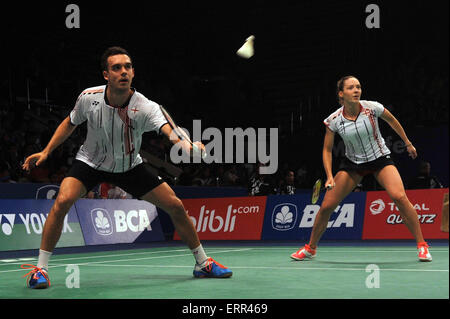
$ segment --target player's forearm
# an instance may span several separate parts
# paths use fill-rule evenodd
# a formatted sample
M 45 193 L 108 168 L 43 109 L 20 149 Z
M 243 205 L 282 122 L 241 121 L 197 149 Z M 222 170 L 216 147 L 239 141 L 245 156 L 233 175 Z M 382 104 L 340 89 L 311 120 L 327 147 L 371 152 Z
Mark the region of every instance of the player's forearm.
M 70 121 L 70 117 L 67 117 L 67 118 L 63 120 L 56 130 L 46 147 L 44 148 L 43 152 L 49 154 L 60 145 L 72 134 L 76 127 L 76 126 L 72 125 Z
M 411 144 L 401 124 L 400 123 L 393 114 L 386 109 L 385 110 L 381 116 L 382 119 L 388 123 L 391 128 L 395 131 L 400 138 L 404 141 L 405 145 Z
M 333 132 L 328 128 L 326 128 L 323 147 L 322 157 L 323 161 L 323 165 L 326 173 L 327 179 L 329 179 L 333 177 L 332 172 L 332 151 L 334 143 L 334 132 Z
M 164 135 L 174 144 L 178 143 L 180 140 L 176 133 L 173 131 L 169 124 L 167 124 L 163 126 L 162 125 L 161 132 Z
M 180 145 L 186 152 L 190 152 L 191 145 L 185 140 L 180 140 L 180 138 L 178 136 L 168 124 L 166 125 L 164 125 L 161 129 L 162 134 L 166 136 L 173 144 L 181 143 Z
M 403 141 L 405 144 L 406 145 L 411 144 L 402 126 L 397 119 L 393 118 L 390 122 L 388 122 L 391 127 Z
M 326 148 L 324 148 L 323 151 L 323 164 L 327 179 L 332 177 L 332 152 Z

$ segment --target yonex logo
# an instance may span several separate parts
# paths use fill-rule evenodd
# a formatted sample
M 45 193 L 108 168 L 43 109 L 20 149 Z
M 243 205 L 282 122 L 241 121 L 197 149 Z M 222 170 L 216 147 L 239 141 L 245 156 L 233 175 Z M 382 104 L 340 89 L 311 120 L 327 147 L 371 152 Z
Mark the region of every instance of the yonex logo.
M 112 225 L 112 221 L 107 210 L 100 208 L 96 208 L 91 211 L 91 216 L 93 225 L 96 232 L 100 235 L 111 235 L 113 231 Z
M 0 214 L 0 219 L 1 229 L 4 234 L 8 236 L 12 234 L 12 230 L 14 226 L 15 220 L 15 214 Z
M 294 228 L 297 218 L 297 206 L 293 204 L 289 203 L 283 203 L 275 206 L 273 210 L 272 217 L 272 228 L 276 230 L 282 231 L 286 231 Z
M 385 208 L 385 204 L 383 200 L 382 199 L 378 199 L 376 200 L 375 200 L 371 203 L 369 208 L 372 215 L 376 215 L 382 213 Z

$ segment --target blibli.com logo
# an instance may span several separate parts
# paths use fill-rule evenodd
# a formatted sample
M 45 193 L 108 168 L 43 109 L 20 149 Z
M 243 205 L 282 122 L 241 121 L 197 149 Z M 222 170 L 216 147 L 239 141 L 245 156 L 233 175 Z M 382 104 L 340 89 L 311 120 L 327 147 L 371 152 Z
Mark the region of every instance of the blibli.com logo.
M 241 206 L 234 209 L 232 205 L 228 205 L 227 210 L 226 216 L 222 217 L 217 214 L 215 209 L 206 209 L 206 205 L 202 205 L 200 209 L 198 220 L 193 216 L 189 216 L 197 232 L 202 232 L 209 231 L 215 233 L 220 231 L 227 232 L 232 232 L 235 230 L 236 218 L 239 215 L 248 215 L 257 214 L 261 211 L 259 206 Z
M 286 231 L 294 228 L 297 220 L 297 206 L 293 204 L 289 203 L 284 203 L 278 205 L 274 207 L 272 214 L 272 228 L 279 231 Z
M 96 232 L 100 235 L 105 236 L 110 235 L 114 232 L 119 233 L 128 231 L 137 232 L 141 232 L 145 230 L 151 231 L 151 223 L 156 216 L 156 212 L 154 212 L 150 219 L 146 209 L 135 210 L 131 210 L 127 212 L 120 210 L 114 210 L 113 219 L 107 210 L 102 208 L 94 208 L 91 212 L 92 223 Z M 114 223 L 112 222 L 114 217 Z

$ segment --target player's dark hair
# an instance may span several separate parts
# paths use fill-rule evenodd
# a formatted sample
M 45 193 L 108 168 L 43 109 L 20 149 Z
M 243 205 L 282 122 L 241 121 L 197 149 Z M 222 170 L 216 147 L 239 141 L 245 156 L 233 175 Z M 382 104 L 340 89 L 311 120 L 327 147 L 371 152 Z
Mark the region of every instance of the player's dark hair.
M 102 71 L 107 71 L 108 69 L 108 61 L 107 61 L 110 56 L 118 55 L 119 54 L 123 54 L 129 56 L 131 61 L 132 60 L 130 55 L 126 50 L 122 48 L 117 46 L 112 46 L 114 47 L 110 47 L 105 50 L 101 57 L 101 65 Z
M 348 75 L 343 77 L 337 81 L 336 93 L 339 104 L 342 105 L 343 100 L 339 97 L 339 93 L 341 90 L 342 92 L 344 87 L 344 83 L 347 79 L 351 78 L 355 78 L 357 77 L 350 75 Z

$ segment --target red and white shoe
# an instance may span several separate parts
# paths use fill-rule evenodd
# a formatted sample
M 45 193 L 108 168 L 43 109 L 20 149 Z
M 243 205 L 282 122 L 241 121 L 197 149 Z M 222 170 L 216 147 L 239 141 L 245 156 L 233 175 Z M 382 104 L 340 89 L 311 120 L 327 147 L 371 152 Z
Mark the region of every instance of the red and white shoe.
M 420 261 L 425 262 L 430 262 L 432 261 L 432 257 L 428 249 L 429 247 L 426 242 L 422 242 L 417 245 L 418 253 L 418 257 Z
M 298 261 L 309 260 L 315 257 L 316 255 L 316 249 L 312 249 L 308 244 L 305 244 L 305 246 L 294 253 L 290 255 L 291 258 Z

